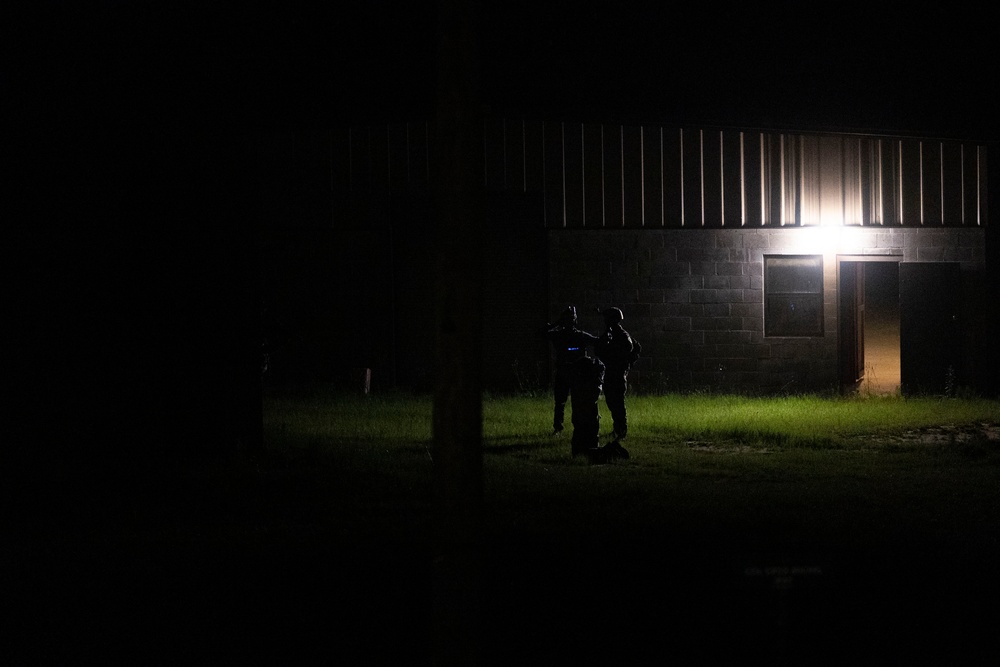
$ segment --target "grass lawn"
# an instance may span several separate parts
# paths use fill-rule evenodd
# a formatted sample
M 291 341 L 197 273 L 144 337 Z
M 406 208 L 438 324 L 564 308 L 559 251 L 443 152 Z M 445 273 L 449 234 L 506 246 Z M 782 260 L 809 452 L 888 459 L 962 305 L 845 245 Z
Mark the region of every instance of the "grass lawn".
M 484 402 L 483 463 L 487 531 L 545 535 L 603 530 L 629 533 L 694 530 L 706 523 L 729 527 L 732 538 L 755 548 L 814 542 L 819 546 L 880 543 L 918 529 L 925 538 L 953 542 L 968 535 L 982 517 L 968 509 L 992 507 L 1000 461 L 1000 404 L 994 400 L 897 398 L 836 399 L 815 397 L 747 398 L 731 396 L 677 395 L 630 397 L 630 460 L 597 467 L 570 456 L 569 431 L 550 436 L 551 406 L 548 397 L 487 398 Z M 356 397 L 316 392 L 270 397 L 265 417 L 266 439 L 272 455 L 331 469 L 349 491 L 341 501 L 353 505 L 350 514 L 336 513 L 344 529 L 420 535 L 428 512 L 432 481 L 431 400 L 423 396 Z M 602 401 L 602 432 L 610 431 L 610 418 Z
M 922 656 L 959 650 L 943 637 L 963 637 L 962 650 L 978 655 L 979 621 L 992 617 L 993 564 L 1000 551 L 998 475 L 1000 471 L 1000 402 L 979 399 L 782 397 L 772 399 L 731 396 L 630 396 L 630 460 L 598 467 L 570 456 L 569 432 L 552 437 L 549 397 L 487 397 L 483 405 L 484 544 L 482 581 L 489 652 L 497 664 L 526 659 L 520 651 L 530 644 L 539 663 L 579 654 L 620 659 L 660 641 L 727 660 L 835 662 L 869 656 Z M 266 433 L 273 452 L 336 472 L 339 509 L 323 515 L 341 535 L 421 544 L 430 532 L 432 461 L 430 398 L 408 396 L 350 397 L 317 391 L 269 397 Z M 642 639 L 629 647 L 593 636 L 595 622 Z M 602 432 L 610 432 L 610 416 L 601 402 Z M 715 641 L 712 633 L 724 627 L 728 641 Z
M 450 594 L 452 619 L 489 665 L 616 664 L 866 664 L 870 662 L 980 664 L 994 657 L 1000 581 L 994 570 L 1000 556 L 1000 402 L 980 399 L 783 397 L 772 399 L 700 395 L 630 396 L 629 460 L 596 466 L 570 456 L 569 431 L 552 437 L 550 397 L 487 397 L 483 403 L 483 508 L 481 530 L 462 578 L 443 577 L 434 542 L 432 399 L 404 394 L 356 396 L 313 387 L 265 392 L 265 455 L 226 466 L 115 480 L 104 498 L 95 480 L 51 479 L 46 484 L 77 500 L 55 524 L 30 528 L 47 536 L 31 547 L 11 543 L 5 602 L 16 619 L 8 628 L 4 664 L 430 664 L 442 583 L 464 582 Z M 610 432 L 610 419 L 602 400 L 602 433 Z

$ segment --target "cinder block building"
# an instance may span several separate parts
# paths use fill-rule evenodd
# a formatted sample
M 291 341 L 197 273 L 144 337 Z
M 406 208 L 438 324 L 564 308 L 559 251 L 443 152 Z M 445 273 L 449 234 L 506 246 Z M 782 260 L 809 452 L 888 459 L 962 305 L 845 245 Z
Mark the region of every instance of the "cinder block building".
M 627 329 L 643 343 L 644 355 L 632 372 L 633 385 L 640 391 L 708 390 L 756 393 L 859 390 L 945 393 L 990 385 L 996 250 L 990 239 L 987 143 L 945 138 L 705 127 L 634 126 L 488 118 L 483 127 L 482 176 L 487 206 L 483 221 L 484 379 L 488 388 L 505 391 L 548 383 L 548 349 L 537 331 L 567 305 L 577 306 L 581 326 L 596 333 L 601 327 L 599 309 L 613 305 L 624 310 Z M 433 142 L 427 122 L 343 128 L 318 135 L 276 137 L 270 158 L 284 165 L 289 182 L 272 201 L 266 240 L 275 276 L 293 266 L 311 275 L 269 289 L 267 303 L 285 319 L 312 318 L 299 359 L 309 359 L 311 373 L 342 373 L 345 365 L 373 368 L 372 383 L 430 387 L 432 338 L 426 309 L 431 302 L 434 227 L 429 200 Z M 337 312 L 349 311 L 362 340 L 341 336 Z M 288 372 L 303 364 L 291 353 L 282 363 Z

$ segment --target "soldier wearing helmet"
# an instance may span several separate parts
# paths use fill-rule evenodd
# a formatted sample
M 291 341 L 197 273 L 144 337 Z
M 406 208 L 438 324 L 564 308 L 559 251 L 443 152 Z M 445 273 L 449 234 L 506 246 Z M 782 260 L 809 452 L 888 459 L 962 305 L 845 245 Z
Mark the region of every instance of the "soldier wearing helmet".
M 555 324 L 547 325 L 546 336 L 552 345 L 555 360 L 553 434 L 559 434 L 563 429 L 565 407 L 568 399 L 572 398 L 572 421 L 573 427 L 572 452 L 574 456 L 596 448 L 599 443 L 599 413 L 597 407 L 603 380 L 603 363 L 587 354 L 587 348 L 597 344 L 597 337 L 577 327 L 577 313 L 575 307 L 569 306 L 560 315 Z
M 621 445 L 620 441 L 626 437 L 628 429 L 627 412 L 625 402 L 625 397 L 628 387 L 627 376 L 632 364 L 638 357 L 642 347 L 623 327 L 623 313 L 618 307 L 612 307 L 603 311 L 605 328 L 596 345 L 596 354 L 606 367 L 603 387 L 606 403 L 611 414 L 613 422 L 613 442 L 604 448 L 622 458 L 628 458 L 628 453 Z

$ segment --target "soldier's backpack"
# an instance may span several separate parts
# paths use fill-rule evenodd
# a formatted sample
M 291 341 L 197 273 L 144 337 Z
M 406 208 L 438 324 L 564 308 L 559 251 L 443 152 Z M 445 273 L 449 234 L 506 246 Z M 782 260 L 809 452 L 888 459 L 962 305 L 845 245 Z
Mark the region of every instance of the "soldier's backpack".
M 629 368 L 640 356 L 642 347 L 640 343 L 633 338 L 632 342 L 633 342 L 632 350 L 629 354 L 627 360 Z

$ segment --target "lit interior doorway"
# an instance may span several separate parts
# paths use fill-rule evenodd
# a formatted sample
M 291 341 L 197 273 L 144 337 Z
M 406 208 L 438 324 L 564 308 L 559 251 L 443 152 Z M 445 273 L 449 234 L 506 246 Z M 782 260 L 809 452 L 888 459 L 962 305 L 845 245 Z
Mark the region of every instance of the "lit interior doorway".
M 899 261 L 865 256 L 840 256 L 838 265 L 839 299 L 839 372 L 842 392 L 869 395 L 889 395 L 899 393 L 901 384 L 900 305 Z
M 863 328 L 864 362 L 864 375 L 859 389 L 864 394 L 886 395 L 899 393 L 900 387 L 900 312 L 899 289 L 899 266 L 897 262 L 867 261 L 861 263 L 864 273 L 864 323 Z

